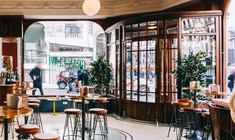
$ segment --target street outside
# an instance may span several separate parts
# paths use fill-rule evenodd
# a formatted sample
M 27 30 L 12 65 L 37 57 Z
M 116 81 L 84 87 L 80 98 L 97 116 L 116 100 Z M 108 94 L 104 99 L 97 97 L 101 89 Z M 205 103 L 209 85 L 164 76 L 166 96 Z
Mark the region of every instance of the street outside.
M 44 95 L 66 95 L 67 93 L 67 88 L 62 90 L 63 89 L 59 89 L 57 84 L 55 83 L 53 84 L 43 84 L 43 87 Z M 32 95 L 32 91 L 28 91 L 26 92 L 28 95 Z M 37 90 L 35 95 L 40 95 L 40 91 L 38 90 Z

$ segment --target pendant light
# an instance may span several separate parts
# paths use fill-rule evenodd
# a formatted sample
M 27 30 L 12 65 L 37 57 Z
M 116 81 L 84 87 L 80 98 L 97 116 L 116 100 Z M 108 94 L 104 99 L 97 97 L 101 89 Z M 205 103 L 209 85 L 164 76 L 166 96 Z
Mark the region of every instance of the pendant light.
M 83 3 L 83 7 L 82 5 L 83 11 L 84 13 L 89 16 L 92 16 L 98 13 L 100 9 L 100 1 L 98 0 L 85 0 Z

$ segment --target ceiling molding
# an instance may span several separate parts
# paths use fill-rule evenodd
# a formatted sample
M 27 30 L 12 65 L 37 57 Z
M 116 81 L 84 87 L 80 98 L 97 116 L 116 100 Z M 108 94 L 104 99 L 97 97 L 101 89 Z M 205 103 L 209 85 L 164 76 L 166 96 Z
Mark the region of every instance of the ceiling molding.
M 82 9 L 82 5 L 84 0 L 1 0 L 0 9 L 0 15 L 23 15 L 27 18 L 31 18 L 50 17 L 55 16 L 60 17 L 60 16 L 69 18 L 83 18 L 85 19 L 90 18 L 94 19 L 95 18 L 103 18 L 122 15 L 126 15 L 135 13 L 154 12 L 161 11 L 165 9 L 169 8 L 195 0 L 100 0 L 101 4 L 101 9 L 96 16 L 88 16 L 83 13 Z

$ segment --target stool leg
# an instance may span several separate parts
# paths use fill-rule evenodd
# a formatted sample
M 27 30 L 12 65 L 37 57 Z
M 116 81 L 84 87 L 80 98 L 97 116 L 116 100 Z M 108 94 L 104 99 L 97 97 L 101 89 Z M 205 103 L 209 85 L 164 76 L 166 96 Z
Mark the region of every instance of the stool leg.
M 108 134 L 107 118 L 106 115 L 90 114 L 90 123 L 89 128 L 90 126 L 89 135 L 89 140 L 95 140 L 95 135 L 100 135 L 102 139 L 103 140 L 107 140 L 108 138 L 107 134 Z M 99 134 L 95 134 L 97 133 L 97 130 L 99 133 L 100 130 L 100 133 Z M 97 129 L 98 126 L 99 130 L 99 131 Z
M 82 128 L 81 125 L 80 116 L 78 115 L 76 115 L 74 125 L 74 134 L 75 140 L 78 136 L 77 132 L 79 131 L 80 133 L 80 137 L 82 134 L 82 130 L 81 132 Z
M 66 117 L 64 127 L 63 138 L 62 139 L 64 140 L 65 135 L 67 127 L 68 127 L 68 114 L 66 114 Z
M 36 117 L 37 115 L 36 119 L 37 117 L 36 121 L 38 122 L 36 122 L 40 128 L 41 132 L 44 133 L 42 121 L 39 109 L 38 107 L 37 110 Z
M 174 111 L 171 117 L 171 120 L 169 126 L 167 137 L 169 137 L 170 131 L 172 126 L 173 120 L 173 119 L 177 117 L 175 117 L 176 113 L 175 115 L 176 111 L 175 107 L 174 106 Z

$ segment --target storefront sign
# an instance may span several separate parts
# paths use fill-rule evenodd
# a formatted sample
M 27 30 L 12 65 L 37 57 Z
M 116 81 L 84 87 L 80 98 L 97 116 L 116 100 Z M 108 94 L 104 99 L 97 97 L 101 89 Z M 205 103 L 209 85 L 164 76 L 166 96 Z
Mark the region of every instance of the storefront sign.
M 64 67 L 67 68 L 80 69 L 85 70 L 86 68 L 86 62 L 87 61 L 83 60 L 76 59 L 63 57 L 53 56 L 47 55 L 47 64 L 54 66 Z

